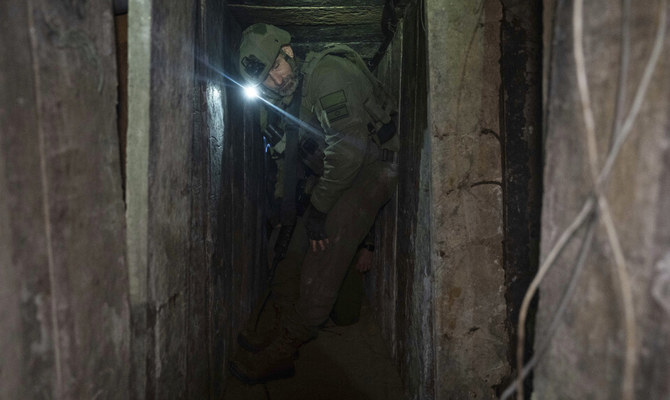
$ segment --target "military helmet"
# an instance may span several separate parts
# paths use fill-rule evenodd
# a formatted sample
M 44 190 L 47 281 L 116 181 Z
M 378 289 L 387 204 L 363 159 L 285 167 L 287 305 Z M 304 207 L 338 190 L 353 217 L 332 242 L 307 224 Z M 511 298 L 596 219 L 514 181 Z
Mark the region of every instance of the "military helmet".
M 289 33 L 272 25 L 262 23 L 258 23 L 248 27 L 243 32 L 240 44 L 239 59 L 239 65 L 240 71 L 244 79 L 250 84 L 257 85 L 263 82 L 274 63 L 279 52 L 282 46 L 290 44 L 291 37 Z

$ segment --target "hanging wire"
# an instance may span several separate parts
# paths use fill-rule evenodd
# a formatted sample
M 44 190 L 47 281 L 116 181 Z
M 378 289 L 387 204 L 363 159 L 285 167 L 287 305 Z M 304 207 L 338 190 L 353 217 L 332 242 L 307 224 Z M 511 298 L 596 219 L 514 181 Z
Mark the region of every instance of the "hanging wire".
M 622 399 L 627 400 L 632 400 L 634 384 L 634 374 L 637 350 L 636 345 L 636 333 L 634 307 L 630 279 L 627 272 L 626 263 L 607 200 L 603 192 L 603 185 L 598 185 L 598 155 L 595 126 L 587 77 L 583 45 L 583 0 L 575 0 L 573 11 L 573 51 L 579 92 L 585 126 L 585 132 L 590 170 L 594 186 L 594 192 L 597 197 L 598 206 L 601 211 L 602 221 L 605 226 L 609 243 L 613 251 L 617 275 L 620 285 L 620 290 L 624 313 L 625 347 L 624 379 L 622 381 Z M 628 39 L 624 38 L 624 42 Z
M 589 196 L 583 206 L 581 211 L 566 230 L 562 234 L 557 242 L 539 268 L 537 274 L 529 286 L 525 296 L 520 310 L 517 340 L 517 368 L 519 375 L 512 385 L 516 384 L 517 393 L 519 400 L 523 400 L 523 389 L 522 384 L 523 380 L 521 376 L 523 369 L 523 361 L 525 334 L 525 329 L 524 329 L 530 303 L 544 277 L 554 263 L 574 234 L 591 215 L 595 208 L 595 201 L 593 196 Z
M 591 247 L 592 241 L 594 235 L 595 219 L 593 213 L 590 218 L 586 222 L 587 226 L 575 266 L 572 270 L 569 280 L 558 307 L 554 313 L 553 317 L 548 329 L 541 336 L 541 341 L 537 346 L 533 355 L 523 368 L 522 375 L 522 379 L 525 379 L 530 372 L 548 349 L 554 334 L 558 331 L 558 326 L 576 287 L 584 267 L 586 258 Z M 517 387 L 513 384 L 506 388 L 501 397 L 501 400 L 505 400 L 514 394 Z
M 594 186 L 592 193 L 586 200 L 580 212 L 559 238 L 538 270 L 525 295 L 519 315 L 517 345 L 517 378 L 503 393 L 503 398 L 507 398 L 516 390 L 518 400 L 523 400 L 523 380 L 544 353 L 542 345 L 539 352 L 524 368 L 523 361 L 525 334 L 525 324 L 530 303 L 544 277 L 575 233 L 591 217 L 597 220 L 596 203 L 603 216 L 601 220 L 605 226 L 609 242 L 614 254 L 625 317 L 626 351 L 622 388 L 623 398 L 627 400 L 632 399 L 634 394 L 634 368 L 637 354 L 636 347 L 634 306 L 623 252 L 620 245 L 607 200 L 602 193 L 614 163 L 623 144 L 629 136 L 634 122 L 640 109 L 664 44 L 666 26 L 667 0 L 661 0 L 658 26 L 654 45 L 629 113 L 619 131 L 619 124 L 615 120 L 614 140 L 602 169 L 597 173 L 597 149 L 595 145 L 595 125 L 590 105 L 582 42 L 583 0 L 575 0 L 573 12 L 573 48 L 580 95 L 586 128 L 588 154 Z M 622 59 L 625 58 L 620 73 L 619 85 L 624 85 L 626 78 L 629 55 L 629 42 L 628 18 L 624 16 L 622 20 Z M 562 314 L 567 300 L 566 295 L 574 290 L 572 280 L 579 276 L 573 269 L 573 274 L 556 314 Z M 625 90 L 620 88 L 617 97 L 617 113 L 621 112 Z M 574 270 L 580 269 L 584 259 L 581 254 Z M 626 14 L 631 5 L 624 0 L 623 9 Z M 557 318 L 555 314 L 550 327 L 555 330 Z M 589 226 L 587 233 L 588 238 L 593 227 Z

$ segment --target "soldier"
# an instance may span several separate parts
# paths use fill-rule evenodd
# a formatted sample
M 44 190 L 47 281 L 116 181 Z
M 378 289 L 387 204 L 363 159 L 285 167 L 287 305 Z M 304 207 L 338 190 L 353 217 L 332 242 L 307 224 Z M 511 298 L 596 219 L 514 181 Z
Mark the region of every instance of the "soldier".
M 300 268 L 300 296 L 294 304 L 284 305 L 277 328 L 267 340 L 255 340 L 254 348 L 238 351 L 232 359 L 229 366 L 232 373 L 244 382 L 254 383 L 291 375 L 294 371 L 293 359 L 299 347 L 317 335 L 319 325 L 328 319 L 343 280 L 360 244 L 369 232 L 378 211 L 392 197 L 397 181 L 397 153 L 399 142 L 393 120 L 395 114 L 394 103 L 357 53 L 345 46 L 337 45 L 307 55 L 304 64 L 295 59 L 288 32 L 267 24 L 255 24 L 243 31 L 240 47 L 239 70 L 248 84 L 258 86 L 264 97 L 286 112 L 282 118 L 285 144 L 283 171 L 284 188 L 280 220 L 282 224 L 296 224 L 295 207 L 296 158 L 300 156 L 320 177 L 312 189 L 310 199 L 296 232 L 302 229 L 304 251 Z M 321 127 L 317 136 L 311 128 L 312 124 Z M 296 118 L 305 122 L 296 125 Z

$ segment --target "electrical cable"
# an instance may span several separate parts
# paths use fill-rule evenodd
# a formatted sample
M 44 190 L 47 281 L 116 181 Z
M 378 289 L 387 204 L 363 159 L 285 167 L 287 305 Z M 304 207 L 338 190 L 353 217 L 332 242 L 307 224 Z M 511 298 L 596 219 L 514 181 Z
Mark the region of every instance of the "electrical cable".
M 523 368 L 522 379 L 525 379 L 549 347 L 552 339 L 557 330 L 561 318 L 571 299 L 584 266 L 586 258 L 591 247 L 595 229 L 595 214 L 588 222 L 585 235 L 577 257 L 577 261 L 574 268 L 572 269 L 570 278 L 557 308 L 553 316 L 550 324 L 544 335 L 540 335 L 543 339 L 538 345 L 534 354 Z M 511 396 L 517 389 L 514 381 L 504 391 L 500 400 L 505 400 Z
M 665 39 L 665 34 L 667 27 L 667 0 L 661 0 L 659 16 L 659 25 L 657 29 L 654 46 L 651 54 L 646 66 L 632 105 L 619 134 L 615 139 L 615 142 L 610 152 L 615 157 L 610 157 L 605 163 L 598 180 L 598 184 L 602 185 L 609 175 L 615 159 L 621 147 L 627 138 L 634 122 L 639 112 L 654 71 L 662 50 Z
M 637 358 L 635 316 L 630 279 L 628 274 L 625 260 L 616 229 L 602 185 L 598 185 L 598 155 L 596 134 L 586 70 L 583 42 L 583 0 L 575 0 L 573 10 L 573 53 L 584 122 L 590 170 L 594 186 L 593 190 L 597 198 L 597 203 L 602 215 L 600 221 L 604 224 L 610 246 L 613 252 L 617 275 L 620 285 L 620 291 L 624 314 L 625 347 L 624 370 L 622 385 L 622 399 L 627 400 L 632 400 L 633 396 L 635 363 Z
M 620 64 L 619 75 L 616 98 L 616 103 L 614 113 L 614 122 L 611 136 L 615 139 L 610 144 L 612 147 L 621 130 L 623 111 L 626 95 L 626 84 L 628 76 L 628 67 L 630 55 L 630 36 L 629 17 L 631 4 L 631 0 L 622 0 L 622 34 L 620 54 Z
M 573 235 L 590 214 L 595 211 L 596 197 L 598 206 L 603 213 L 602 221 L 606 228 L 610 244 L 614 253 L 626 319 L 626 354 L 624 370 L 623 389 L 624 400 L 632 398 L 634 386 L 634 365 L 636 356 L 635 341 L 634 311 L 624 256 L 620 246 L 607 201 L 600 193 L 611 171 L 612 166 L 623 144 L 629 135 L 630 131 L 640 109 L 663 46 L 666 27 L 667 0 L 661 0 L 658 26 L 654 46 L 648 61 L 630 111 L 609 152 L 608 156 L 600 173 L 596 175 L 597 154 L 594 150 L 595 123 L 591 124 L 592 115 L 588 98 L 588 86 L 580 86 L 586 84 L 582 50 L 581 41 L 582 0 L 576 0 L 573 15 L 573 29 L 575 29 L 575 57 L 580 92 L 585 120 L 592 176 L 594 180 L 593 194 L 587 198 L 579 214 L 559 238 L 538 270 L 537 274 L 529 286 L 523 301 L 519 318 L 517 348 L 517 364 L 518 376 L 512 384 L 510 393 L 506 390 L 503 395 L 510 395 L 516 386 L 518 400 L 523 400 L 523 379 L 537 362 L 535 357 L 532 365 L 527 368 L 523 368 L 523 359 L 525 332 L 525 323 L 530 302 L 544 277 Z M 627 44 L 624 43 L 629 40 L 629 32 L 627 28 L 622 28 L 624 44 L 622 57 L 628 57 Z M 627 25 L 628 19 L 624 18 L 622 24 Z M 622 89 L 617 93 L 626 93 Z M 619 84 L 625 81 L 620 78 Z
M 519 375 L 516 380 L 517 388 L 517 394 L 521 395 L 519 400 L 523 400 L 523 392 L 521 375 L 523 370 L 523 359 L 525 335 L 525 329 L 524 329 L 530 303 L 544 277 L 575 233 L 587 219 L 595 209 L 595 200 L 593 196 L 589 196 L 585 202 L 580 212 L 574 219 L 568 228 L 563 232 L 543 263 L 539 267 L 538 272 L 531 283 L 522 302 L 519 317 L 517 341 L 517 370 Z

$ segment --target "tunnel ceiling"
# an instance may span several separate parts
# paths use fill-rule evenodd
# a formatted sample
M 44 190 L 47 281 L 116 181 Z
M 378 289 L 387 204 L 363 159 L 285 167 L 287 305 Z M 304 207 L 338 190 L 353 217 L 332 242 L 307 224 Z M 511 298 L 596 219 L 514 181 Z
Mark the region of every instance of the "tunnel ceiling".
M 392 6 L 385 9 L 386 0 L 288 0 L 279 2 L 275 0 L 233 0 L 228 2 L 228 7 L 243 29 L 252 24 L 260 22 L 268 23 L 281 27 L 291 33 L 293 46 L 299 56 L 304 56 L 308 48 L 315 50 L 332 43 L 342 43 L 348 45 L 357 51 L 367 60 L 371 60 L 377 51 L 383 44 L 388 32 Z

